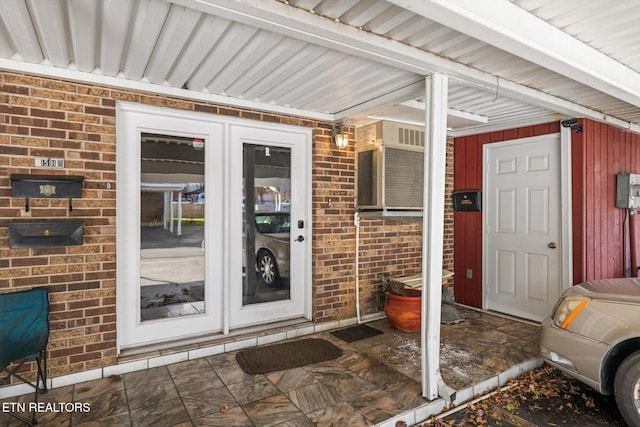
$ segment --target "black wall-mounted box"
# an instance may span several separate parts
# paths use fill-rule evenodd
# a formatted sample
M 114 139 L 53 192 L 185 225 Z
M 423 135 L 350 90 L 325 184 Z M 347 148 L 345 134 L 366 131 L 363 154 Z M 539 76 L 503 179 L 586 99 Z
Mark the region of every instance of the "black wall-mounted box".
M 12 186 L 12 197 L 43 198 L 80 198 L 83 178 L 79 176 L 62 176 L 40 175 L 13 175 L 10 177 Z
M 12 197 L 20 198 L 25 197 L 25 206 L 27 213 L 29 210 L 29 198 L 69 198 L 69 210 L 72 210 L 72 198 L 81 198 L 82 190 L 82 185 L 84 178 L 80 176 L 39 175 L 25 175 L 15 174 L 10 176 L 12 192 Z
M 57 220 L 55 221 L 12 221 L 8 222 L 9 239 L 10 248 L 44 248 L 49 247 L 83 245 L 84 221 L 72 220 Z
M 475 190 L 471 191 L 458 191 L 453 193 L 454 211 L 481 211 L 481 206 L 482 192 L 479 190 Z

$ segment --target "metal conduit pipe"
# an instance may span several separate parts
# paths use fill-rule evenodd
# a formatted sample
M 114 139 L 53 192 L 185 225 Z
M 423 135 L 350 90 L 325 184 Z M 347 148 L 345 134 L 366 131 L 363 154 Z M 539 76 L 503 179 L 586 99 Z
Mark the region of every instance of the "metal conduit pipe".
M 355 237 L 355 284 L 356 312 L 356 316 L 357 324 L 361 324 L 360 309 L 360 300 L 359 296 L 360 292 L 359 287 L 359 236 L 360 220 L 358 212 L 355 212 L 354 215 Z
M 630 257 L 631 277 L 639 277 L 640 272 L 638 262 L 638 240 L 637 236 L 638 232 L 637 228 L 636 219 L 637 214 L 636 210 L 630 210 L 629 221 L 629 235 L 630 253 Z

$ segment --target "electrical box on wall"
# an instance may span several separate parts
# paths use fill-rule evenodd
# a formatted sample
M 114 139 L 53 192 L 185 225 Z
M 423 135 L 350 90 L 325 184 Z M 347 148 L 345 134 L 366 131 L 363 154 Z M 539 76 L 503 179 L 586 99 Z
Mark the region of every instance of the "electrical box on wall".
M 617 174 L 616 205 L 617 208 L 632 209 L 640 208 L 640 174 Z
M 409 125 L 385 121 L 380 121 L 356 129 L 357 206 L 358 210 L 421 210 L 423 206 L 424 153 L 424 128 L 420 126 Z

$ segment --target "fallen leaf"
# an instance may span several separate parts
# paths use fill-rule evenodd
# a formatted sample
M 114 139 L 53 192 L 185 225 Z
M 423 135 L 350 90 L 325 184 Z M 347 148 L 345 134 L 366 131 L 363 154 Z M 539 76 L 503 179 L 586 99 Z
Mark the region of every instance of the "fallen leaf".
M 588 399 L 586 402 L 586 406 L 590 408 L 595 408 L 596 406 L 592 399 Z

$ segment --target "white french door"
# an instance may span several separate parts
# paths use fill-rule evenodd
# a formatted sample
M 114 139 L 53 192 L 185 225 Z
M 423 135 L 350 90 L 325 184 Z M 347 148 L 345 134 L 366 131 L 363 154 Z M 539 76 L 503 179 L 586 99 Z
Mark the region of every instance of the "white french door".
M 224 241 L 217 237 L 224 235 L 224 205 L 215 202 L 215 194 L 224 194 L 224 126 L 220 123 L 213 123 L 204 117 L 171 110 L 122 103 L 118 105 L 117 178 L 117 290 L 118 348 L 160 342 L 220 330 L 222 326 L 222 300 Z M 204 203 L 195 203 L 199 194 L 205 194 Z
M 229 324 L 231 328 L 260 324 L 271 321 L 308 316 L 310 272 L 308 267 L 310 232 L 308 193 L 309 148 L 306 135 L 268 129 L 257 126 L 231 126 L 230 132 L 231 146 L 231 164 L 241 166 L 231 170 L 231 223 L 231 247 Z
M 269 124 L 122 102 L 117 105 L 117 285 L 118 349 L 128 348 L 217 333 L 225 334 L 234 328 L 310 316 L 310 164 L 311 130 L 296 127 Z

